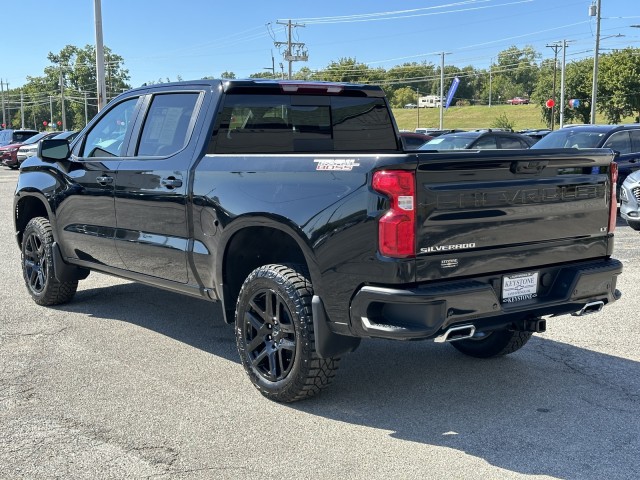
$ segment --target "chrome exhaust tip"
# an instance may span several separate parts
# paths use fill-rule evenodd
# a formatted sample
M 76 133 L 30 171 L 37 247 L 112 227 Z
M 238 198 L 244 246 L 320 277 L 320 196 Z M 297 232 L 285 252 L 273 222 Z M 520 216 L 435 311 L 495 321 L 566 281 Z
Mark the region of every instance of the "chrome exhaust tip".
M 599 312 L 603 309 L 604 305 L 604 301 L 598 301 L 594 302 L 591 302 L 584 305 L 582 309 L 576 312 L 572 313 L 572 316 L 582 316 Z
M 439 343 L 449 342 L 454 341 L 470 338 L 474 336 L 476 329 L 474 325 L 463 325 L 449 328 L 444 334 L 439 336 L 434 339 L 434 342 Z

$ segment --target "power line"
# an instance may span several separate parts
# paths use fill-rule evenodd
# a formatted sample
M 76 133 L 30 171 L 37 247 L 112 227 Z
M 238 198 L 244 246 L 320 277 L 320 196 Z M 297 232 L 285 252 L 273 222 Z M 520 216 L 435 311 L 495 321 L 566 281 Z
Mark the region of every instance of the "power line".
M 288 79 L 292 79 L 292 63 L 298 61 L 308 61 L 308 54 L 304 43 L 292 41 L 292 29 L 300 27 L 304 27 L 304 24 L 293 23 L 290 19 L 285 23 L 278 21 L 275 23 L 286 26 L 288 31 L 288 42 L 283 42 L 275 41 L 274 44 L 276 47 L 287 46 L 286 50 L 283 55 L 284 60 L 288 62 Z M 295 54 L 293 53 L 295 48 Z

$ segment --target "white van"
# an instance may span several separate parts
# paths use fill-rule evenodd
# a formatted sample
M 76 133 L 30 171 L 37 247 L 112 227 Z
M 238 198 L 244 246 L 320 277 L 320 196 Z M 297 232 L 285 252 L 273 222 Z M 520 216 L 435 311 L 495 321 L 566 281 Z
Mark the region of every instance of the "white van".
M 441 102 L 440 101 L 440 95 L 426 95 L 428 96 L 419 97 L 418 102 L 418 108 L 436 108 L 440 107 Z

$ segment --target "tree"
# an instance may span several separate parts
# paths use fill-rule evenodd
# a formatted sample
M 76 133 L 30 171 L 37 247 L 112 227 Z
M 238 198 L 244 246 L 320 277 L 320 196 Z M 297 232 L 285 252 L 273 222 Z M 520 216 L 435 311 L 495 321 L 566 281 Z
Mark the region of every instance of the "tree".
M 526 46 L 522 49 L 512 46 L 498 54 L 497 70 L 495 79 L 499 87 L 502 85 L 508 89 L 502 92 L 503 98 L 525 95 L 530 96 L 534 90 L 536 85 L 538 73 L 538 66 L 537 62 L 541 55 L 531 46 Z
M 392 96 L 395 91 L 401 88 L 408 86 L 414 90 L 417 89 L 420 95 L 426 95 L 431 93 L 436 75 L 434 65 L 425 61 L 421 63 L 413 62 L 404 64 L 390 68 L 384 75 L 385 91 L 388 95 Z
M 48 58 L 53 65 L 45 68 L 45 83 L 56 86 L 45 93 L 60 98 L 60 81 L 64 83 L 65 97 L 65 114 L 68 129 L 79 129 L 85 125 L 85 98 L 87 109 L 87 120 L 92 118 L 97 112 L 97 103 L 95 49 L 93 45 L 87 45 L 83 48 L 67 45 L 58 53 L 49 53 Z M 112 52 L 106 45 L 104 49 L 105 59 L 105 77 L 107 100 L 112 99 L 124 91 L 130 89 L 128 70 L 123 68 L 124 61 L 122 57 Z M 58 105 L 57 118 L 61 118 L 60 103 Z
M 610 123 L 619 123 L 624 116 L 640 116 L 640 48 L 627 48 L 603 55 L 600 60 L 598 109 L 603 112 Z
M 395 90 L 390 98 L 391 107 L 400 108 L 407 104 L 412 103 L 417 105 L 417 95 L 416 90 L 409 87 L 403 87 Z
M 593 69 L 593 60 L 589 58 L 572 62 L 567 66 L 565 78 L 566 89 L 565 90 L 565 97 L 567 102 L 572 99 L 578 100 L 578 106 L 574 107 L 567 104 L 565 110 L 565 121 L 569 122 L 573 120 L 578 123 L 582 123 L 586 124 L 590 123 L 591 100 Z

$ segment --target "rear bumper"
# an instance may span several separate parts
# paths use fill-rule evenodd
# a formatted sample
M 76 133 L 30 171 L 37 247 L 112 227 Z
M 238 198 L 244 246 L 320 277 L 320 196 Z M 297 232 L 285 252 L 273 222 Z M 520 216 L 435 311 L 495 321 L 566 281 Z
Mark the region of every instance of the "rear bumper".
M 446 329 L 459 324 L 472 324 L 477 331 L 486 331 L 524 324 L 528 321 L 542 316 L 567 314 L 579 311 L 587 304 L 595 302 L 611 303 L 622 296 L 616 288 L 617 277 L 622 271 L 622 263 L 615 258 L 534 269 L 539 272 L 538 297 L 511 303 L 501 303 L 502 273 L 466 280 L 437 282 L 406 289 L 371 286 L 363 286 L 353 298 L 350 309 L 351 333 L 357 337 L 373 337 L 395 339 L 421 339 L 434 338 L 444 333 Z

